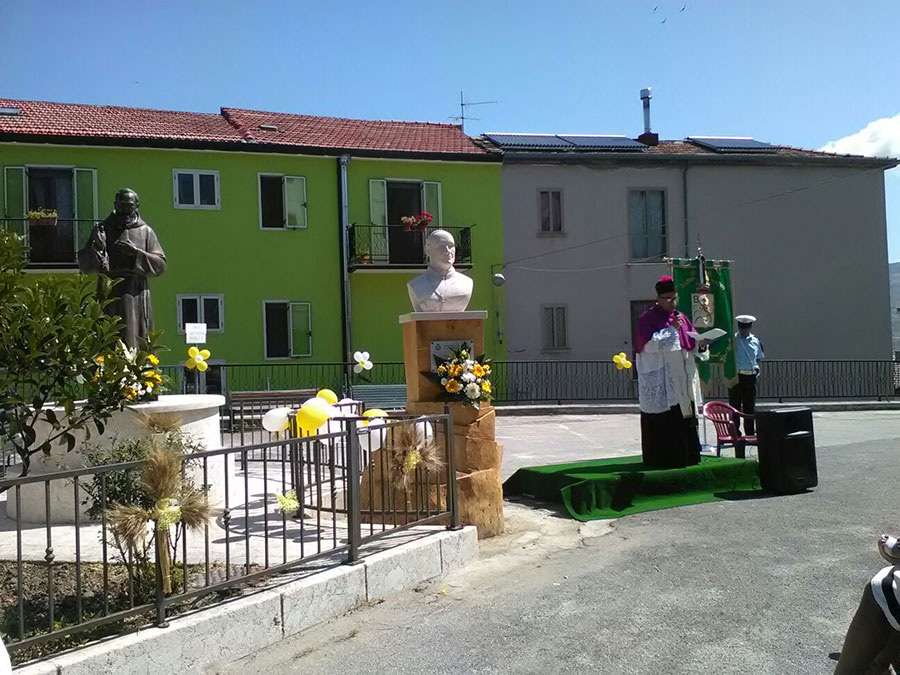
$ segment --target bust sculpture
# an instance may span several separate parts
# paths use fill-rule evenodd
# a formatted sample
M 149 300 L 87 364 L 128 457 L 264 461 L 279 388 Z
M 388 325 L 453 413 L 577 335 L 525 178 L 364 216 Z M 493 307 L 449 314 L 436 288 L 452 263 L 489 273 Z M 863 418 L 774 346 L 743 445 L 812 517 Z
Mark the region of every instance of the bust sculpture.
M 429 235 L 425 243 L 425 251 L 428 258 L 428 268 L 425 273 L 411 280 L 408 284 L 409 297 L 415 312 L 460 312 L 466 310 L 472 294 L 473 280 L 469 277 L 456 271 L 453 266 L 456 250 L 454 238 L 448 231 L 438 229 Z
M 135 349 L 153 328 L 152 310 L 147 278 L 161 275 L 166 269 L 166 257 L 153 230 L 140 216 L 138 194 L 130 189 L 122 189 L 115 196 L 114 211 L 104 220 L 95 226 L 85 247 L 78 252 L 79 267 L 82 272 L 103 274 L 119 282 L 113 288 L 114 299 L 105 309 L 107 314 L 120 317 L 122 321 L 121 338 L 128 347 Z

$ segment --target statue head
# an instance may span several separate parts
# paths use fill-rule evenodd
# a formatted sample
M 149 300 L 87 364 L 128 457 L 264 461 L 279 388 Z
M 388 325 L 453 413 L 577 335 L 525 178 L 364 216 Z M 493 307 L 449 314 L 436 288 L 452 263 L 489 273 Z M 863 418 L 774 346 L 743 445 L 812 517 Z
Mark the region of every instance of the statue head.
M 448 232 L 444 230 L 438 229 L 431 233 L 427 238 L 425 244 L 425 252 L 428 257 L 429 263 L 429 267 L 438 271 L 444 274 L 451 270 L 455 261 L 455 242 L 452 235 Z
M 133 189 L 125 188 L 120 190 L 116 193 L 114 205 L 114 210 L 117 215 L 123 218 L 126 222 L 136 220 L 138 216 L 139 200 L 138 194 Z

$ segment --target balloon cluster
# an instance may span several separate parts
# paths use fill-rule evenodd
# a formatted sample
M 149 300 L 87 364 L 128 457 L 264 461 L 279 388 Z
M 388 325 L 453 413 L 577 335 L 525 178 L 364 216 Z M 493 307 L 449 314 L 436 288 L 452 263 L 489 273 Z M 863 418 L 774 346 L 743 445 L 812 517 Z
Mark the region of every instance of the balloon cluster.
M 616 365 L 617 370 L 628 369 L 632 368 L 632 362 L 628 360 L 627 355 L 623 352 L 621 352 L 613 357 L 613 361 Z
M 318 392 L 316 397 L 308 399 L 296 412 L 293 421 L 298 435 L 305 436 L 312 435 L 331 419 L 339 416 L 338 411 L 333 405 L 338 402 L 337 396 L 331 389 L 323 389 Z M 262 425 L 265 430 L 274 433 L 286 430 L 291 424 L 290 414 L 292 409 L 288 407 L 281 407 L 269 411 L 263 416 Z

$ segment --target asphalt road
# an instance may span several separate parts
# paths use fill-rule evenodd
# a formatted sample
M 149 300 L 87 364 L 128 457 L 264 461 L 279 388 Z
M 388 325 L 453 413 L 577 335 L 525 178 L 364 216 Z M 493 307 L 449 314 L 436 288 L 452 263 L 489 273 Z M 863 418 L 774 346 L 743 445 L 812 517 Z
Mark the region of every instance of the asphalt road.
M 900 530 L 896 495 L 900 477 L 900 413 L 830 413 L 816 418 L 820 487 L 801 495 L 695 505 L 581 525 L 554 512 L 522 504 L 507 504 L 508 533 L 482 543 L 482 559 L 445 579 L 321 625 L 230 666 L 226 673 L 559 673 L 579 671 L 601 673 L 738 673 L 799 675 L 829 673 L 864 584 L 881 565 L 873 545 L 880 532 Z M 509 418 L 498 421 L 498 434 L 507 444 L 506 462 L 528 464 L 543 441 L 545 461 L 569 459 L 574 446 L 583 458 L 601 454 L 593 448 L 600 442 L 613 453 L 617 433 L 623 454 L 633 453 L 627 416 L 583 419 Z M 569 441 L 561 446 L 553 440 L 562 432 L 555 424 L 566 425 Z

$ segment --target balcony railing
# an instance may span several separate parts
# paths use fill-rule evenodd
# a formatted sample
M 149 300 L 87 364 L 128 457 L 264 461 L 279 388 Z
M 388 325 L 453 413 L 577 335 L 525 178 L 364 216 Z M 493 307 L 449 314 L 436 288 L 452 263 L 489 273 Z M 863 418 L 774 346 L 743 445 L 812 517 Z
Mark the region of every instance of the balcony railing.
M 354 223 L 350 226 L 348 238 L 349 264 L 350 269 L 390 269 L 403 268 L 412 269 L 424 267 L 427 263 L 424 244 L 428 235 L 439 228 L 451 233 L 456 243 L 456 268 L 466 268 L 472 265 L 471 226 L 459 227 L 429 227 L 423 230 L 408 231 L 402 226 L 359 225 Z
M 86 244 L 96 221 L 89 219 L 58 218 L 55 225 L 38 224 L 28 219 L 5 218 L 0 220 L 0 225 L 4 229 L 24 236 L 27 247 L 28 267 L 35 269 L 77 269 L 77 251 Z

